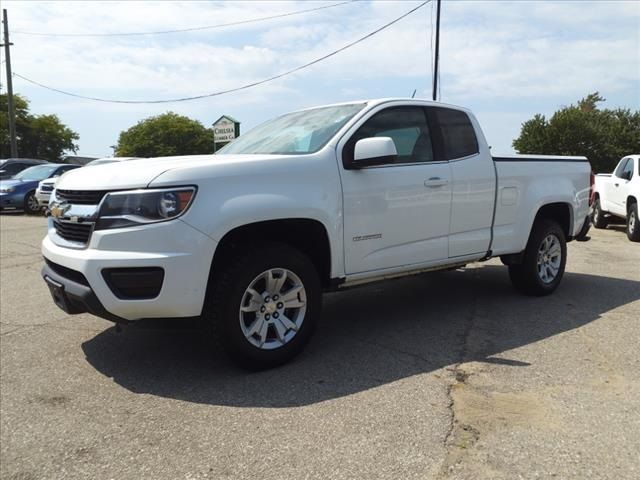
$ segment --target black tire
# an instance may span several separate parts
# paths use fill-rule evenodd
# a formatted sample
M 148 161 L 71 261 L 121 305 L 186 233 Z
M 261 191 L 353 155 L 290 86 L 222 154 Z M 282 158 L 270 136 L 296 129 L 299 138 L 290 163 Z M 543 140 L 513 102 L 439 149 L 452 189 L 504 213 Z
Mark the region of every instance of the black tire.
M 221 267 L 221 271 L 214 275 L 207 296 L 206 305 L 203 319 L 215 344 L 221 345 L 232 360 L 241 367 L 251 370 L 263 370 L 283 364 L 294 358 L 310 340 L 321 313 L 322 293 L 321 283 L 317 271 L 309 258 L 298 250 L 287 245 L 274 243 L 261 246 L 249 245 L 235 249 L 239 251 Z M 250 342 L 242 331 L 240 309 L 246 290 L 259 275 L 270 269 L 287 269 L 299 277 L 306 292 L 306 309 L 299 329 L 288 343 L 270 350 L 261 349 Z M 275 333 L 275 327 L 269 327 L 271 333 Z
M 24 204 L 24 212 L 31 215 L 35 214 L 40 213 L 41 209 L 35 196 L 35 190 L 25 195 Z
M 636 202 L 635 202 L 628 205 L 627 217 L 626 226 L 626 231 L 628 239 L 635 242 L 640 242 L 640 229 L 638 213 L 638 206 Z
M 591 218 L 593 226 L 598 229 L 602 229 L 606 228 L 609 222 L 601 208 L 600 202 L 599 198 L 595 198 L 594 204 Z
M 523 255 L 523 260 L 521 264 L 517 264 L 509 265 L 509 273 L 512 283 L 517 290 L 526 295 L 539 296 L 547 295 L 551 293 L 557 288 L 563 276 L 565 268 L 567 251 L 565 234 L 557 222 L 546 219 L 540 219 L 535 222 Z M 561 257 L 559 263 L 558 270 L 552 281 L 547 282 L 542 279 L 538 269 L 538 257 L 539 251 L 543 243 L 550 235 L 556 237 L 560 245 L 560 253 Z

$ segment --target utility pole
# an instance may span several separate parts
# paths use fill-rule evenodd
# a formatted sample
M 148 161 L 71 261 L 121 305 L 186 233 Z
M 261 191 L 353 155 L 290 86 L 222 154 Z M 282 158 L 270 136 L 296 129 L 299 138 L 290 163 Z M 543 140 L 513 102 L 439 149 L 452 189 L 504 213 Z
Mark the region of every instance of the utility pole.
M 433 89 L 432 98 L 435 102 L 437 98 L 438 78 L 439 56 L 439 47 L 440 25 L 441 0 L 437 0 L 437 8 L 436 31 L 435 53 L 434 64 Z
M 14 44 L 9 42 L 9 32 L 7 14 L 7 10 L 3 8 L 4 42 L 5 53 L 7 84 L 7 94 L 8 112 L 11 152 L 11 158 L 18 158 L 16 133 L 13 91 L 10 52 L 10 46 Z

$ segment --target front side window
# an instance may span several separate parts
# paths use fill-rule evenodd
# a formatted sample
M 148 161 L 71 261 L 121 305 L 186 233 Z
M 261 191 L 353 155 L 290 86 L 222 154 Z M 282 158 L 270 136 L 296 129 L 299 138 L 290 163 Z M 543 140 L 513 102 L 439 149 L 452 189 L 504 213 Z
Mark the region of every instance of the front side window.
M 434 107 L 433 110 L 437 124 L 439 125 L 442 135 L 444 160 L 451 160 L 465 157 L 479 153 L 479 147 L 475 131 L 468 116 L 465 112 L 448 108 Z
M 365 104 L 359 103 L 316 108 L 287 114 L 267 122 L 242 135 L 219 151 L 218 154 L 304 154 L 313 153 L 323 148 L 339 130 L 355 115 L 364 108 Z
M 619 178 L 623 178 L 623 173 L 626 169 L 628 164 L 631 163 L 631 159 L 625 158 L 623 158 L 618 165 L 614 172 L 614 175 Z
M 634 162 L 632 158 L 629 158 L 623 170 L 623 172 L 622 177 L 630 180 L 632 178 L 633 174 L 634 166 Z
M 353 160 L 355 145 L 361 139 L 373 137 L 389 137 L 393 140 L 398 154 L 397 158 L 393 163 L 401 164 L 423 162 L 430 162 L 434 160 L 431 136 L 424 109 L 420 107 L 393 107 L 381 111 L 375 114 L 370 118 L 356 131 L 345 145 L 343 152 L 343 161 L 345 166 L 350 164 Z

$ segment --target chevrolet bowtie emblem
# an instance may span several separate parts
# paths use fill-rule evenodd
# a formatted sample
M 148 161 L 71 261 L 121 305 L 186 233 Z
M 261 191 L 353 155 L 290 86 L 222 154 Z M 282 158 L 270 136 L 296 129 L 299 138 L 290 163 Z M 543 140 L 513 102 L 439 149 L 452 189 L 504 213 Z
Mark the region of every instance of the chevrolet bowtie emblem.
M 66 203 L 54 203 L 50 206 L 49 210 L 52 217 L 58 218 L 63 217 L 67 211 L 71 208 L 71 205 Z

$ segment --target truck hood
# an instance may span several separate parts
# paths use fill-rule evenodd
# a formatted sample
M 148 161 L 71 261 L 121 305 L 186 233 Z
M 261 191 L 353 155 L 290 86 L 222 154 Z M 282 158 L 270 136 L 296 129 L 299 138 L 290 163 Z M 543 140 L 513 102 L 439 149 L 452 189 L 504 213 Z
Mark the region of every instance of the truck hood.
M 191 156 L 163 157 L 117 162 L 77 169 L 67 172 L 58 182 L 55 188 L 63 190 L 115 190 L 141 188 L 147 187 L 155 178 L 170 170 L 183 170 L 185 181 L 195 181 L 199 178 L 189 178 L 189 170 L 196 169 L 201 172 L 204 167 L 210 175 L 214 176 L 217 173 L 249 163 L 269 161 L 292 157 L 280 155 L 195 155 Z

